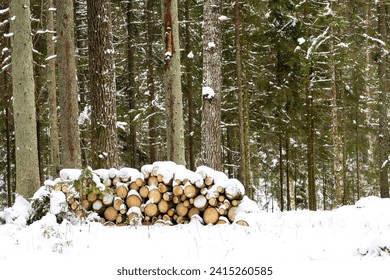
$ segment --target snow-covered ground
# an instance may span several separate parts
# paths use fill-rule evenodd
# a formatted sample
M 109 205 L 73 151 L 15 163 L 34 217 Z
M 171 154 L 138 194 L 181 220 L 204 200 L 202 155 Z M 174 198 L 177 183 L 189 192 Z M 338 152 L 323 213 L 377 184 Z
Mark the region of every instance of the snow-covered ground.
M 390 279 L 390 199 L 382 199 L 375 197 L 368 197 L 362 199 L 352 206 L 345 206 L 333 211 L 298 211 L 256 214 L 256 223 L 249 227 L 230 225 L 204 226 L 195 222 L 185 225 L 170 226 L 105 227 L 98 223 L 89 223 L 73 225 L 68 222 L 57 225 L 54 215 L 49 214 L 41 220 L 27 227 L 13 224 L 0 225 L 0 279 L 118 279 L 122 278 L 145 279 L 223 279 Z M 168 269 L 174 267 L 180 269 L 200 269 L 202 276 L 118 276 L 118 270 L 138 267 Z M 248 276 L 210 275 L 214 267 L 227 267 L 227 271 L 234 266 L 248 267 L 272 267 L 272 275 Z

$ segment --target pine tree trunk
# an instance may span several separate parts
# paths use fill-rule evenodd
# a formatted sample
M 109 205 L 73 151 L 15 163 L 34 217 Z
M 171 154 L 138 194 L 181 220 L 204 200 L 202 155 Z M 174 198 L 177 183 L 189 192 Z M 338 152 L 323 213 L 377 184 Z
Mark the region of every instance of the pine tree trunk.
M 58 55 L 57 59 L 58 71 L 58 90 L 60 105 L 61 148 L 60 159 L 62 168 L 81 168 L 81 162 L 80 135 L 78 123 L 78 107 L 77 84 L 74 39 L 73 0 L 56 0 L 57 16 L 57 51 Z
M 187 153 L 189 164 L 189 169 L 195 171 L 196 168 L 195 163 L 195 156 L 194 121 L 194 112 L 195 108 L 193 92 L 193 69 L 192 65 L 193 63 L 192 58 L 187 57 L 187 62 L 185 66 L 186 70 L 186 82 L 184 90 L 187 101 L 188 119 L 187 128 L 188 132 L 187 141 L 187 147 L 188 153 Z M 191 22 L 190 13 L 190 0 L 185 0 L 185 36 L 186 40 L 185 45 L 185 53 L 188 55 L 191 51 L 191 39 L 190 20 Z
M 15 127 L 15 143 L 16 149 L 15 153 L 16 159 L 16 191 L 26 198 L 30 198 L 40 186 L 39 175 L 39 166 L 37 140 L 36 117 L 34 89 L 34 81 L 31 32 L 30 11 L 30 1 L 26 0 L 10 0 L 10 18 L 16 17 L 16 20 L 11 20 L 11 32 L 14 34 L 12 40 L 12 74 L 13 96 L 14 119 Z
M 138 166 L 137 147 L 137 129 L 136 122 L 134 121 L 136 105 L 137 87 L 135 77 L 135 60 L 134 43 L 135 29 L 133 7 L 133 0 L 129 0 L 127 4 L 127 11 L 126 15 L 127 19 L 127 33 L 128 37 L 127 42 L 127 60 L 128 82 L 128 90 L 129 128 L 128 146 L 130 149 L 130 165 L 134 168 Z
M 221 24 L 219 19 L 221 12 L 221 0 L 205 0 L 203 6 L 204 23 L 203 24 L 203 78 L 202 101 L 202 121 L 201 125 L 202 135 L 202 158 L 205 165 L 217 170 L 222 170 L 221 153 L 221 101 L 222 79 L 222 69 L 221 65 L 222 59 L 222 35 Z
M 379 183 L 380 185 L 380 193 L 382 198 L 389 198 L 389 180 L 388 176 L 389 144 L 390 136 L 389 138 L 388 124 L 389 120 L 387 110 L 388 112 L 388 96 L 390 89 L 390 78 L 388 64 L 389 55 L 384 46 L 380 46 L 378 67 L 379 89 L 379 98 L 378 102 L 379 120 L 379 132 L 378 143 L 379 157 L 380 179 Z M 387 26 L 386 13 L 385 0 L 378 1 L 378 31 L 380 38 L 383 42 L 388 42 L 387 33 Z
M 116 88 L 115 75 L 114 54 L 111 15 L 111 5 L 110 1 L 98 0 L 87 0 L 88 26 L 89 67 L 91 89 L 91 104 L 91 121 L 92 131 L 91 135 L 92 163 L 93 168 L 104 168 L 117 167 L 119 163 L 118 148 L 118 141 L 116 127 Z
M 279 179 L 280 197 L 280 209 L 283 213 L 284 209 L 284 193 L 283 180 L 284 182 L 283 175 L 283 151 L 282 153 L 283 147 L 283 145 L 282 136 L 280 132 L 279 137 Z
M 244 77 L 242 66 L 242 56 L 241 37 L 242 29 L 239 0 L 235 0 L 234 6 L 235 18 L 235 36 L 236 58 L 237 83 L 238 95 L 238 99 L 239 107 L 238 105 L 239 125 L 239 134 L 240 142 L 239 140 L 240 152 L 240 164 L 238 177 L 244 185 L 246 189 L 246 193 L 249 198 L 253 199 L 253 194 L 252 189 L 250 186 L 250 156 L 249 133 L 249 127 L 248 102 L 247 93 L 243 87 Z
M 49 112 L 50 134 L 50 167 L 49 174 L 54 178 L 56 177 L 60 169 L 60 153 L 59 142 L 58 123 L 57 106 L 56 71 L 55 65 L 56 63 L 54 59 L 50 59 L 48 63 L 46 75 L 47 75 L 47 85 L 49 100 Z M 49 8 L 53 8 L 53 0 L 48 0 L 46 4 L 47 17 L 46 18 L 47 24 L 47 28 L 50 32 L 46 34 L 47 50 L 47 57 L 55 56 L 55 43 L 53 39 L 54 35 L 54 29 L 55 31 L 54 22 L 53 11 L 49 10 Z
M 339 206 L 342 202 L 341 191 L 342 193 L 342 166 L 343 162 L 342 145 L 340 130 L 339 119 L 337 91 L 336 80 L 336 66 L 334 45 L 333 38 L 333 27 L 331 27 L 330 36 L 330 54 L 331 84 L 332 100 L 331 98 L 332 114 L 332 128 L 333 150 L 333 163 L 334 181 L 336 196 L 335 207 Z
M 146 47 L 146 63 L 148 71 L 147 72 L 147 86 L 149 93 L 148 98 L 149 112 L 148 110 L 149 117 L 148 121 L 149 151 L 149 162 L 155 162 L 157 159 L 156 138 L 157 136 L 157 120 L 156 116 L 155 95 L 156 94 L 154 77 L 153 48 L 153 43 L 154 39 L 153 32 L 153 23 L 152 19 L 153 7 L 153 0 L 147 0 L 144 11 L 145 15 L 146 34 L 145 32 L 147 46 Z
M 165 83 L 167 135 L 167 156 L 168 160 L 185 165 L 185 154 L 184 131 L 183 106 L 182 98 L 181 79 L 180 53 L 179 38 L 178 11 L 177 0 L 162 0 L 163 29 L 164 51 L 164 69 Z

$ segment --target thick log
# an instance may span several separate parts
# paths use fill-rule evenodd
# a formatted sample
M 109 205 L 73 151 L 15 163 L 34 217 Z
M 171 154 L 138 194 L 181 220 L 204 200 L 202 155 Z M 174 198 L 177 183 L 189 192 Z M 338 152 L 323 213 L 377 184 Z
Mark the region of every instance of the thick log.
M 178 186 L 174 186 L 173 189 L 173 194 L 176 196 L 181 196 L 184 192 L 183 187 L 180 185 L 176 185 Z
M 75 200 L 74 195 L 68 195 L 66 199 L 68 204 L 71 205 Z
M 158 188 L 158 189 L 160 192 L 160 193 L 164 194 L 164 193 L 172 191 L 172 187 L 166 185 L 162 183 L 159 183 Z
M 201 211 L 203 211 L 207 208 L 208 204 L 208 202 L 205 196 L 203 195 L 199 195 L 195 198 L 194 202 L 194 206 Z
M 184 206 L 184 207 L 189 208 L 190 207 L 190 203 L 189 200 L 186 200 L 182 202 Z
M 79 203 L 77 201 L 73 201 L 73 202 L 70 206 L 73 211 L 74 211 L 79 208 Z
M 142 198 L 147 198 L 149 193 L 149 188 L 148 186 L 144 186 L 139 189 L 139 193 Z
M 161 200 L 158 204 L 158 208 L 159 212 L 163 214 L 167 213 L 167 212 L 170 208 L 170 204 L 166 201 L 165 200 Z
M 144 180 L 140 178 L 137 178 L 135 181 L 135 182 L 138 187 L 142 187 L 144 184 Z
M 147 183 L 148 181 L 148 186 L 155 186 L 157 187 L 159 182 L 158 181 L 158 180 L 156 176 L 152 176 L 148 178 Z
M 228 218 L 230 222 L 234 222 L 237 212 L 237 210 L 238 208 L 234 206 L 235 207 L 231 207 L 228 212 Z
M 219 214 L 217 210 L 213 207 L 209 207 L 204 211 L 203 215 L 203 219 L 206 225 L 207 224 L 216 224 L 218 222 L 219 218 Z
M 96 201 L 98 197 L 97 194 L 93 193 L 95 192 L 90 192 L 87 196 L 88 201 L 90 201 L 92 203 Z
M 219 203 L 220 202 L 224 202 L 226 198 L 225 197 L 224 195 L 219 195 L 218 198 Z
M 225 189 L 225 196 L 230 200 L 241 200 L 243 197 L 245 193 L 245 189 L 241 182 L 236 179 L 229 179 L 227 185 Z
M 160 192 L 157 188 L 150 190 L 148 196 L 149 199 L 153 199 L 153 203 L 159 203 L 162 198 L 162 194 Z
M 140 207 L 142 203 L 141 197 L 139 195 L 135 194 L 130 194 L 126 199 L 126 204 L 128 208 L 135 207 L 133 206 Z
M 116 195 L 121 198 L 123 199 L 127 197 L 128 193 L 128 187 L 124 184 L 118 184 L 116 188 Z
M 61 188 L 61 191 L 66 194 L 67 192 L 68 194 L 69 187 L 67 185 L 63 185 Z
M 238 200 L 232 200 L 231 203 L 232 206 L 238 206 L 240 201 Z
M 118 212 L 124 204 L 124 203 L 123 199 L 119 197 L 115 197 L 114 199 L 113 206 Z
M 186 216 L 188 212 L 188 208 L 184 206 L 184 204 L 183 203 L 179 203 L 176 207 L 176 212 L 178 216 Z
M 223 216 L 227 215 L 228 213 L 228 211 L 224 206 L 223 204 L 222 206 L 218 208 L 218 213 Z
M 81 201 L 81 205 L 85 210 L 89 211 L 91 209 L 92 203 L 86 199 L 84 199 Z
M 118 217 L 118 212 L 114 207 L 110 206 L 111 207 L 107 207 L 104 211 L 104 218 L 108 221 L 116 221 L 117 215 Z
M 107 206 L 111 206 L 109 205 L 113 204 L 114 199 L 114 195 L 111 193 L 104 193 L 102 199 L 104 205 Z
M 138 186 L 136 182 L 131 182 L 129 186 L 130 191 L 131 190 L 135 190 L 138 191 L 140 187 L 141 186 Z
M 112 180 L 109 178 L 105 178 L 102 183 L 103 183 L 103 185 L 107 188 L 109 188 L 112 184 Z
M 199 208 L 193 207 L 189 209 L 188 214 L 187 214 L 190 219 L 192 218 L 192 216 L 196 215 L 200 215 L 200 210 L 198 209 Z
M 102 200 L 98 199 L 94 201 L 92 205 L 92 209 L 96 212 L 99 213 L 103 212 L 104 208 L 104 204 L 103 204 Z
M 225 190 L 224 189 L 222 186 L 217 186 L 216 190 L 217 188 L 217 190 L 220 194 L 224 193 Z
M 172 208 L 168 210 L 167 213 L 170 217 L 173 217 L 176 213 L 176 212 L 175 208 Z
M 145 208 L 144 212 L 146 216 L 153 217 L 157 215 L 158 213 L 158 206 L 154 203 L 148 203 L 145 207 Z
M 203 195 L 207 195 L 208 191 L 209 190 L 205 187 L 204 187 L 200 189 L 200 193 Z
M 211 177 L 207 177 L 204 179 L 205 185 L 210 187 L 214 182 L 214 179 Z
M 189 184 L 190 185 L 186 185 L 184 189 L 184 193 L 187 198 L 192 198 L 197 197 L 195 196 L 199 193 L 199 189 L 194 186 Z

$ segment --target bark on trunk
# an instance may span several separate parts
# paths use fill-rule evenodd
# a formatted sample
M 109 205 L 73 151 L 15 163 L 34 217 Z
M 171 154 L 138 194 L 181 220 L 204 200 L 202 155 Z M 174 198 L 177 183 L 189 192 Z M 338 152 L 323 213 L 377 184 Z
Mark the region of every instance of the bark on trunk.
M 116 87 L 115 76 L 114 53 L 112 33 L 111 12 L 111 5 L 110 1 L 98 0 L 87 0 L 88 24 L 89 67 L 92 97 L 91 127 L 92 127 L 91 139 L 92 153 L 92 164 L 94 168 L 106 168 L 117 167 L 119 163 L 118 148 L 118 142 L 116 128 Z
M 16 191 L 26 198 L 30 198 L 40 186 L 39 175 L 39 167 L 37 141 L 36 116 L 34 89 L 34 80 L 30 13 L 30 1 L 26 0 L 12 0 L 10 3 L 10 18 L 15 17 L 17 18 L 11 21 L 11 32 L 14 34 L 12 40 L 12 74 L 13 96 L 14 119 L 15 127 L 15 143 L 16 149 L 15 153 L 16 159 Z
M 203 38 L 203 76 L 202 103 L 202 122 L 201 126 L 202 134 L 202 157 L 205 165 L 217 170 L 222 170 L 221 161 L 221 101 L 222 79 L 221 69 L 222 55 L 222 37 L 221 24 L 219 19 L 221 10 L 221 0 L 205 0 L 203 6 L 204 21 Z
M 185 154 L 184 131 L 183 106 L 182 98 L 181 79 L 180 53 L 179 38 L 178 11 L 177 0 L 162 0 L 163 29 L 164 51 L 164 69 L 165 83 L 167 135 L 167 156 L 168 160 L 185 165 Z

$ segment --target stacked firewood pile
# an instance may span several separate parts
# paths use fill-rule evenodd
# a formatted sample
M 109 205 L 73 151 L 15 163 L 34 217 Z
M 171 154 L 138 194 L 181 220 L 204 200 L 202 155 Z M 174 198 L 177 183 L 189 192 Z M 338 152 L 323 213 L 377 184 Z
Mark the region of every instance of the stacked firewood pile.
M 236 179 L 228 179 L 225 174 L 206 167 L 199 167 L 194 173 L 172 162 L 157 162 L 151 165 L 142 166 L 141 171 L 131 168 L 90 170 L 92 169 L 81 170 L 65 169 L 60 172 L 61 178 L 56 180 L 52 188 L 65 194 L 68 207 L 76 216 L 84 217 L 92 213 L 98 214 L 101 222 L 110 225 L 120 225 L 153 224 L 158 223 L 170 225 L 190 223 L 191 219 L 195 219 L 205 224 L 222 224 L 235 222 L 242 225 L 249 225 L 245 220 L 236 220 L 237 209 L 245 194 L 245 190 L 242 184 Z

